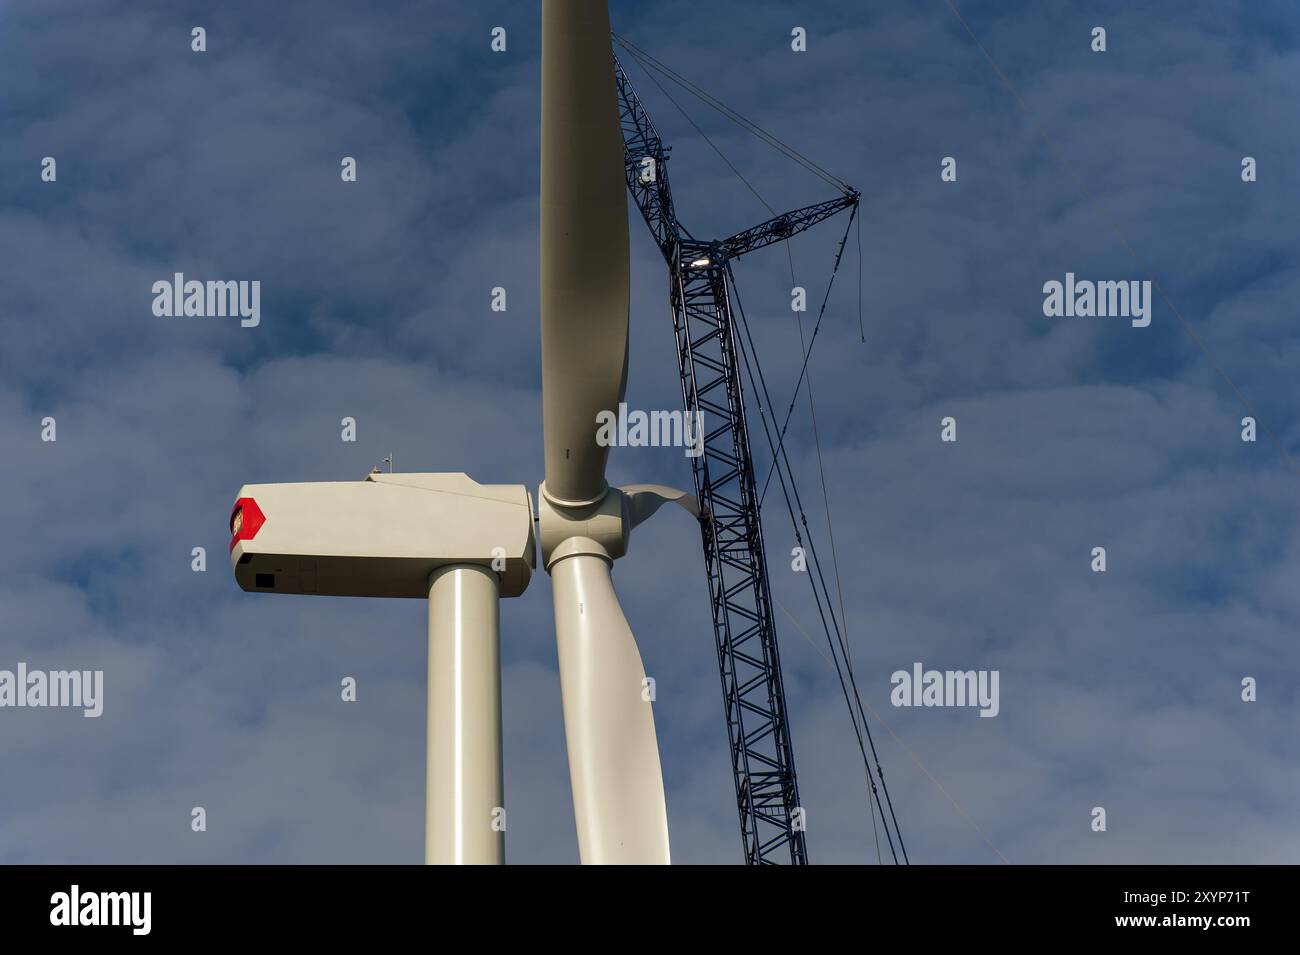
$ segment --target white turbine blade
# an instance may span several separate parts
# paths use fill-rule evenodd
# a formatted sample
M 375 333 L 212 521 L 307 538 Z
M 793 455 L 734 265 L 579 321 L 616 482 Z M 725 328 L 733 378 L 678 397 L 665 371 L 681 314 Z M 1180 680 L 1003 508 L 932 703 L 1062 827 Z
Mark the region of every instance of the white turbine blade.
M 628 503 L 628 518 L 630 527 L 635 528 L 648 519 L 665 503 L 676 503 L 693 516 L 699 518 L 701 513 L 698 499 L 693 495 L 679 489 L 657 484 L 621 485 L 618 490 L 623 493 Z
M 640 654 L 611 582 L 609 562 L 595 555 L 585 554 L 562 559 L 551 568 L 566 736 L 580 855 L 583 864 L 666 864 L 670 862 L 665 797 L 651 703 L 645 690 L 645 674 Z
M 542 16 L 540 305 L 546 490 L 554 501 L 576 504 L 595 502 L 604 492 L 608 448 L 596 444 L 598 412 L 616 412 L 626 389 L 629 293 L 628 230 L 623 153 L 607 4 L 601 0 L 544 0 Z

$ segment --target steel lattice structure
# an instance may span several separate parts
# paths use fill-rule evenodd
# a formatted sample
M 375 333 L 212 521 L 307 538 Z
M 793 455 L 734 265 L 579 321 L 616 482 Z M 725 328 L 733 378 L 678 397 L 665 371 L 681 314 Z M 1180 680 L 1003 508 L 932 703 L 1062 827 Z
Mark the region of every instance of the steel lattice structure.
M 772 606 L 741 377 L 741 357 L 732 309 L 730 260 L 788 238 L 858 203 L 858 193 L 849 189 L 835 199 L 790 212 L 720 241 L 696 240 L 677 220 L 667 175 L 668 152 L 617 59 L 615 67 L 629 189 L 669 267 L 670 298 L 684 406 L 692 421 L 704 420 L 704 453 L 692 459 L 694 486 L 701 505 L 701 530 L 743 846 L 747 864 L 772 864 L 781 861 L 808 863 L 805 833 L 794 820 L 800 802 Z

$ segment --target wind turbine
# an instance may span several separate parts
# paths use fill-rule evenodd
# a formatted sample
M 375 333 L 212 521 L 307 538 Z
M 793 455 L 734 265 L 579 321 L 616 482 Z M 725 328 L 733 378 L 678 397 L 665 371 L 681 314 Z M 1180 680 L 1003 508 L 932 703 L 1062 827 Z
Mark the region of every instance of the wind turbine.
M 657 740 L 642 658 L 611 581 L 612 563 L 627 552 L 631 530 L 669 501 L 698 516 L 698 505 L 686 492 L 657 485 L 608 486 L 605 473 L 609 449 L 597 441 L 599 413 L 617 410 L 625 394 L 628 367 L 629 257 L 623 149 L 606 0 L 543 0 L 541 139 L 541 334 L 545 476 L 537 497 L 537 543 L 552 583 L 564 720 L 580 857 L 584 863 L 668 863 L 670 859 L 666 808 Z M 504 861 L 498 600 L 523 593 L 535 566 L 532 501 L 523 485 L 479 485 L 464 474 L 372 473 L 359 482 L 245 485 L 231 515 L 231 557 L 237 582 L 249 592 L 428 598 L 428 712 L 425 859 L 427 863 L 499 863 Z

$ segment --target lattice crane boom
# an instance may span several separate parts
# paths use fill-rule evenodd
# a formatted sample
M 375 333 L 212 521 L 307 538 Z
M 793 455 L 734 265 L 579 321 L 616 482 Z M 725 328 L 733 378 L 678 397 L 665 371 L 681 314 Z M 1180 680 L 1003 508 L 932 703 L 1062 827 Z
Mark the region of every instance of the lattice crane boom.
M 671 306 L 684 405 L 688 414 L 705 416 L 704 454 L 692 458 L 693 478 L 701 509 L 701 531 L 745 862 L 749 864 L 808 863 L 777 640 L 741 378 L 741 355 L 732 312 L 730 260 L 793 236 L 858 203 L 858 192 L 846 188 L 838 198 L 789 212 L 721 240 L 699 240 L 678 221 L 667 174 L 668 151 L 617 59 L 615 66 L 628 188 L 669 267 Z

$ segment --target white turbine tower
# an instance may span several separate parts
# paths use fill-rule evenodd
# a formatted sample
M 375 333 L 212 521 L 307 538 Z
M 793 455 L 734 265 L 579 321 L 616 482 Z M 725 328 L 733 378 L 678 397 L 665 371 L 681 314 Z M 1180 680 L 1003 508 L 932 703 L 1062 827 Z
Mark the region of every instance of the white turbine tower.
M 628 231 L 623 155 L 606 0 L 543 0 L 541 164 L 541 321 L 545 478 L 537 498 L 538 535 L 544 567 L 551 573 L 566 736 L 580 857 L 584 863 L 669 863 L 665 798 L 653 717 L 640 652 L 611 583 L 612 562 L 626 553 L 631 530 L 669 501 L 698 514 L 694 497 L 656 484 L 610 488 L 604 475 L 609 450 L 597 441 L 598 415 L 618 409 L 626 387 L 629 321 Z M 464 474 L 372 473 L 359 482 L 245 485 L 231 516 L 231 558 L 238 584 L 248 591 L 353 596 L 428 597 L 428 712 L 425 858 L 427 863 L 501 863 L 504 859 L 498 599 L 523 593 L 535 565 L 532 502 L 523 485 L 479 485 Z

